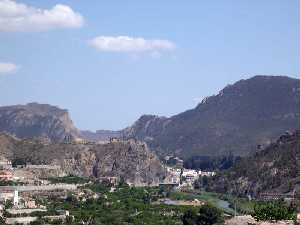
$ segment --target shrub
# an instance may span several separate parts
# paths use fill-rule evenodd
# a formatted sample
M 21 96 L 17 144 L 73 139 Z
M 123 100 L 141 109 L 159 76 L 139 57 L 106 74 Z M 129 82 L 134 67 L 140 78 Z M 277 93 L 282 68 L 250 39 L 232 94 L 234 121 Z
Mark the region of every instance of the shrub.
M 192 210 L 187 210 L 189 211 L 186 211 L 182 217 L 182 219 L 183 225 L 197 225 L 198 216 L 196 211 Z
M 255 203 L 254 207 L 254 211 L 252 215 L 257 221 L 276 220 L 274 221 L 283 220 L 293 220 L 295 217 L 295 207 L 292 205 L 287 206 L 283 201 L 276 201 L 272 202 L 259 202 Z
M 188 210 L 187 213 L 186 211 L 182 217 L 182 221 L 184 225 L 212 225 L 223 221 L 222 212 L 222 211 L 211 205 L 207 204 L 200 207 L 200 208 L 198 213 L 193 210 Z
M 199 219 L 200 225 L 212 225 L 216 223 L 224 221 L 223 220 L 222 215 L 222 211 L 219 209 L 213 206 L 207 204 L 203 206 L 202 206 L 199 211 Z

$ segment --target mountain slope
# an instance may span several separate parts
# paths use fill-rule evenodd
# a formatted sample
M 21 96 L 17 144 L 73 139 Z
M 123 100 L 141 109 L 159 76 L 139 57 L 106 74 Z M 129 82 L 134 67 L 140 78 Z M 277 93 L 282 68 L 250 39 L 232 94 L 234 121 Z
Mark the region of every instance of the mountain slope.
M 241 195 L 250 194 L 255 196 L 261 192 L 277 192 L 282 193 L 293 192 L 293 189 L 300 190 L 300 130 L 299 130 L 291 134 L 282 135 L 277 141 L 271 144 L 263 150 L 250 157 L 247 157 L 238 162 L 233 168 L 215 177 L 209 185 L 209 188 L 215 191 L 238 194 Z
M 239 81 L 232 85 L 227 86 L 217 95 L 206 98 L 194 109 L 190 110 L 169 118 L 164 118 L 153 116 L 142 116 L 133 126 L 128 128 L 123 131 L 125 137 L 135 137 L 148 143 L 151 148 L 156 150 L 160 154 L 167 154 L 174 153 L 182 157 L 186 158 L 197 155 L 222 155 L 230 153 L 243 156 L 255 151 L 258 145 L 266 146 L 275 138 L 287 130 L 294 130 L 300 127 L 300 80 L 281 76 L 256 76 L 250 79 Z
M 0 107 L 0 132 L 7 132 L 16 136 L 20 138 L 31 138 L 35 137 L 39 138 L 43 137 L 55 142 L 63 140 L 66 136 L 70 136 L 71 138 L 75 138 L 79 137 L 79 132 L 71 120 L 67 111 L 60 109 L 56 107 L 45 104 L 30 103 L 26 105 L 20 105 Z

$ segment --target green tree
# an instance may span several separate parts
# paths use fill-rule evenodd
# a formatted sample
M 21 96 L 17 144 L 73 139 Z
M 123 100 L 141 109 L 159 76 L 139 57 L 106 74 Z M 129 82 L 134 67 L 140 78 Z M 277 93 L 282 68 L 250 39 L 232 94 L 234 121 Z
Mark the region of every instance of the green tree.
M 192 210 L 187 210 L 189 211 L 186 211 L 182 217 L 182 219 L 183 225 L 197 225 L 198 215 L 196 211 Z
M 215 207 L 209 204 L 205 204 L 207 205 L 204 205 L 200 208 L 198 213 L 192 210 L 190 210 L 186 211 L 182 217 L 182 221 L 184 225 L 212 225 L 223 221 L 222 211 Z
M 216 223 L 221 222 L 223 221 L 222 212 L 221 210 L 211 205 L 207 204 L 203 206 L 202 206 L 199 211 L 198 222 L 199 220 L 199 225 L 212 225 Z
M 202 179 L 202 186 L 205 187 L 208 185 L 208 177 L 207 176 L 203 176 Z
M 2 217 L 0 217 L 0 225 L 5 225 L 5 219 Z

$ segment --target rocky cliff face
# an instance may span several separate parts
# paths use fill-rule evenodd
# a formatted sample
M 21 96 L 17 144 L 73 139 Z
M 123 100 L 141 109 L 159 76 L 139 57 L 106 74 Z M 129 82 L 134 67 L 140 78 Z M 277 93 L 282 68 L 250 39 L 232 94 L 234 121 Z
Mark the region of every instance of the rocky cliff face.
M 32 137 L 46 138 L 54 142 L 64 140 L 65 137 L 68 136 L 72 138 L 76 138 L 80 136 L 79 132 L 71 120 L 67 111 L 60 109 L 56 107 L 44 104 L 31 103 L 26 105 L 18 105 L 14 106 L 0 107 L 0 132 L 7 132 L 20 138 L 34 138 Z
M 39 164 L 58 165 L 61 169 L 60 173 L 96 178 L 108 176 L 118 177 L 124 179 L 127 183 L 131 183 L 135 185 L 153 185 L 157 184 L 163 180 L 165 176 L 165 171 L 162 165 L 155 155 L 150 152 L 146 144 L 141 142 L 132 140 L 124 141 L 117 141 L 105 144 L 75 144 L 51 143 L 45 144 L 38 140 L 19 140 L 3 133 L 0 137 L 0 146 L 2 146 L 0 156 L 4 157 L 18 164 L 23 163 L 39 165 Z
M 247 80 L 242 80 L 232 85 L 226 87 L 216 95 L 206 98 L 194 109 L 182 113 L 169 118 L 162 118 L 154 116 L 142 116 L 133 126 L 123 130 L 124 136 L 131 137 L 135 137 L 148 143 L 151 148 L 155 150 L 160 154 L 167 154 L 174 153 L 186 159 L 191 156 L 208 155 L 212 156 L 217 155 L 225 155 L 231 153 L 237 155 L 244 156 L 256 150 L 258 145 L 265 146 L 272 142 L 274 139 L 287 130 L 294 130 L 300 127 L 300 80 L 279 76 L 257 76 Z

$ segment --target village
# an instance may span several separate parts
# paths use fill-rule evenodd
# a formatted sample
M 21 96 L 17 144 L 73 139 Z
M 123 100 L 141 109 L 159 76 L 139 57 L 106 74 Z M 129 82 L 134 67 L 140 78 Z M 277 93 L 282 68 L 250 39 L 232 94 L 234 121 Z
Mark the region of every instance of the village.
M 4 224 L 29 224 L 37 222 L 41 220 L 50 222 L 46 224 L 72 222 L 79 217 L 73 213 L 75 212 L 67 207 L 63 207 L 64 202 L 68 202 L 72 204 L 82 205 L 87 208 L 86 203 L 95 203 L 97 206 L 100 202 L 107 211 L 114 205 L 121 204 L 121 198 L 118 193 L 128 189 L 120 187 L 121 180 L 120 177 L 109 176 L 93 178 L 76 177 L 62 172 L 60 166 L 52 164 L 33 165 L 29 163 L 18 165 L 13 165 L 13 163 L 5 158 L 0 158 L 0 217 Z M 227 213 L 225 215 L 237 215 L 237 211 L 230 206 L 230 203 L 221 199 L 212 193 L 206 193 L 201 191 L 196 185 L 199 180 L 205 180 L 216 175 L 216 171 L 206 171 L 184 168 L 183 160 L 175 156 L 166 156 L 162 161 L 164 169 L 166 173 L 165 179 L 155 186 L 141 187 L 146 193 L 151 190 L 152 193 L 147 204 L 159 207 L 163 205 L 166 207 L 200 207 L 211 201 Z M 278 196 L 268 192 L 260 194 L 259 199 L 265 201 L 271 201 L 275 199 L 284 199 L 291 202 L 295 199 L 295 194 Z M 115 138 L 111 138 L 108 142 L 115 143 L 125 141 Z M 125 183 L 129 189 L 136 186 L 132 183 Z M 102 190 L 104 186 L 107 192 L 98 192 L 99 188 Z M 65 144 L 74 144 L 69 140 L 65 140 Z M 86 224 L 84 219 L 78 224 Z M 116 191 L 118 198 L 113 197 Z M 87 143 L 80 140 L 83 145 Z M 251 196 L 247 201 L 251 202 Z M 138 212 L 132 215 L 138 215 Z M 238 219 L 243 217 L 235 217 Z
M 213 171 L 205 171 L 190 169 L 171 167 L 166 166 L 167 172 L 168 172 L 168 176 L 165 180 L 166 185 L 167 184 L 173 184 L 176 189 L 194 189 L 194 185 L 195 181 L 199 179 L 201 177 L 209 177 L 213 176 L 217 173 Z
M 49 210 L 48 200 L 52 198 L 66 199 L 71 195 L 79 201 L 83 202 L 89 199 L 95 199 L 100 198 L 98 194 L 85 187 L 93 182 L 84 179 L 80 182 L 64 183 L 64 177 L 68 177 L 68 174 L 60 174 L 56 172 L 60 169 L 58 165 L 17 165 L 13 167 L 12 162 L 5 159 L 1 159 L 0 164 L 0 216 L 6 224 L 28 224 L 32 222 L 37 221 L 40 217 L 49 221 L 64 221 L 72 219 L 72 216 L 68 210 L 54 209 Z M 174 167 L 164 165 L 167 175 L 164 181 L 157 185 L 157 187 L 170 187 L 174 190 L 192 190 L 194 187 L 194 182 L 201 177 L 206 176 L 214 176 L 215 172 L 200 171 L 189 169 L 184 169 L 180 163 Z M 119 181 L 118 177 L 99 177 L 96 181 L 110 186 L 110 192 L 113 192 Z M 175 204 L 182 205 L 200 205 L 204 202 L 196 201 L 179 201 Z M 173 204 L 169 199 L 164 199 L 158 204 Z M 51 174 L 54 178 L 47 178 L 44 174 Z M 110 139 L 115 143 L 116 139 Z M 56 179 L 56 183 L 52 181 Z
M 44 218 L 51 220 L 64 220 L 69 216 L 69 212 L 67 211 L 48 212 L 46 205 L 43 203 L 43 199 L 53 196 L 58 196 L 62 198 L 66 198 L 68 191 L 77 191 L 77 185 L 71 184 L 53 184 L 49 181 L 34 176 L 33 170 L 54 170 L 58 168 L 56 166 L 42 165 L 30 165 L 19 167 L 13 167 L 11 162 L 3 159 L 0 163 L 0 180 L 1 184 L 0 189 L 0 215 L 5 222 L 5 224 L 16 224 L 14 223 L 27 224 L 35 221 L 39 218 L 37 215 L 43 215 Z

